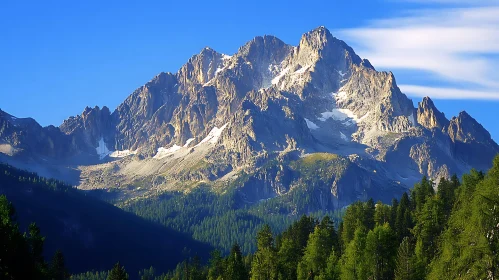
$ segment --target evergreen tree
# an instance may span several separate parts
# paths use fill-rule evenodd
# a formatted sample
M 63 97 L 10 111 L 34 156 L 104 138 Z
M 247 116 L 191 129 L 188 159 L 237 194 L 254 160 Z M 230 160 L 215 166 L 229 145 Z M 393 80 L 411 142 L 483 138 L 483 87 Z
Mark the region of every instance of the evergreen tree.
M 156 278 L 156 272 L 155 270 L 152 266 L 148 269 L 144 269 L 141 271 L 139 271 L 139 276 L 140 280 L 155 280 Z
M 224 272 L 225 268 L 224 261 L 221 252 L 218 250 L 216 250 L 211 253 L 211 257 L 209 262 L 208 279 L 211 280 L 215 280 L 222 276 Z
M 389 223 L 391 219 L 392 214 L 391 209 L 391 207 L 379 201 L 376 205 L 375 209 L 374 220 L 376 226 L 384 225 L 385 223 Z
M 421 263 L 426 266 L 436 254 L 438 247 L 437 241 L 444 226 L 444 214 L 442 202 L 437 197 L 433 197 L 426 202 L 419 213 L 417 213 L 417 222 L 413 230 L 416 240 L 416 255 Z
M 35 267 L 37 272 L 37 278 L 43 278 L 43 275 L 47 275 L 47 266 L 44 260 L 43 255 L 43 249 L 45 237 L 42 236 L 39 227 L 35 223 L 31 223 L 28 228 L 28 241 L 30 248 L 31 254 L 31 258 L 34 262 Z
M 203 269 L 201 265 L 201 261 L 199 257 L 200 256 L 195 255 L 190 262 L 187 267 L 188 271 L 187 276 L 188 274 L 187 280 L 202 280 L 206 279 L 207 276 L 205 274 Z
M 64 257 L 61 251 L 57 250 L 54 255 L 50 264 L 49 271 L 51 280 L 65 280 L 70 278 L 70 275 L 65 266 L 65 262 Z
M 364 253 L 366 242 L 366 231 L 364 227 L 360 227 L 355 230 L 354 238 L 347 246 L 345 252 L 341 259 L 341 263 L 340 274 L 342 280 L 348 280 L 367 279 L 368 271 L 364 258 L 365 254 Z
M 254 256 L 251 269 L 251 280 L 267 280 L 277 279 L 278 275 L 277 268 L 277 256 L 276 251 L 274 247 L 273 240 L 273 236 L 269 225 L 265 225 L 259 232 L 257 238 L 258 249 Z
M 378 226 L 367 234 L 364 258 L 366 262 L 367 269 L 371 279 L 375 280 L 384 279 L 393 279 L 393 273 L 395 266 L 395 256 L 397 248 L 396 237 L 393 231 L 389 226 L 387 222 L 384 225 Z
M 455 198 L 455 192 L 458 186 L 459 186 L 459 182 L 455 176 L 456 175 L 454 175 L 451 180 L 452 181 L 449 181 L 444 178 L 441 179 L 438 185 L 438 190 L 437 194 L 443 205 L 444 217 L 446 221 L 449 217 L 454 204 Z
M 411 244 L 409 237 L 404 237 L 398 249 L 397 256 L 395 274 L 395 280 L 415 280 L 425 278 L 418 274 L 418 269 L 417 260 L 415 255 L 413 246 Z
M 334 248 L 338 249 L 338 238 L 333 225 L 329 217 L 326 216 L 310 236 L 302 259 L 298 266 L 298 279 L 312 279 L 324 273 L 327 265 L 327 258 L 330 256 L 331 252 Z
M 126 272 L 124 267 L 119 264 L 121 263 L 117 262 L 113 267 L 111 271 L 110 271 L 108 275 L 107 280 L 128 280 L 129 278 L 128 274 Z
M 493 166 L 485 177 L 481 172 L 473 171 L 468 175 L 463 176 L 462 185 L 458 188 L 455 206 L 450 218 L 448 227 L 441 237 L 442 243 L 437 257 L 432 261 L 428 278 L 453 279 L 463 278 L 468 279 L 497 279 L 499 263 L 498 255 L 499 249 L 499 237 L 497 233 L 499 229 L 499 157 L 495 157 Z
M 291 225 L 286 231 L 282 233 L 282 239 L 287 238 L 296 242 L 296 244 L 300 249 L 304 249 L 306 247 L 309 236 L 314 230 L 317 222 L 314 218 L 303 215 L 299 220 Z M 280 244 L 279 242 L 277 248 L 280 249 Z
M 328 257 L 327 264 L 325 271 L 319 275 L 318 279 L 321 280 L 340 280 L 341 278 L 339 263 L 339 255 L 334 251 L 336 250 L 332 250 L 330 256 Z
M 364 206 L 363 225 L 367 228 L 365 229 L 372 230 L 375 226 L 374 216 L 375 212 L 375 204 L 372 198 L 371 198 L 364 204 L 362 205 Z
M 297 242 L 288 238 L 282 239 L 280 250 L 278 252 L 278 279 L 297 279 L 297 266 L 300 260 L 302 255 L 301 250 L 298 245 Z
M 413 209 L 415 209 L 417 213 L 421 212 L 422 209 L 427 200 L 434 195 L 433 182 L 430 180 L 425 176 L 424 175 L 421 181 L 421 182 L 416 184 L 413 189 L 411 194 L 412 194 Z
M 224 279 L 243 280 L 248 280 L 248 274 L 245 266 L 243 260 L 240 248 L 236 242 L 233 246 L 229 255 L 227 259 L 226 269 L 224 275 Z
M 397 213 L 399 202 L 396 198 L 392 199 L 392 204 L 390 208 L 390 219 L 389 223 L 391 228 L 396 232 L 396 227 L 395 225 L 397 217 Z
M 43 237 L 39 236 L 39 230 L 33 223 L 30 227 L 30 234 L 28 235 L 21 233 L 18 225 L 15 221 L 15 209 L 7 199 L 5 195 L 0 195 L 0 279 L 44 279 L 46 271 L 42 270 L 44 267 L 40 264 L 44 264 L 43 258 L 37 258 L 43 254 Z M 39 246 L 39 241 L 42 241 L 42 247 Z
M 395 223 L 395 231 L 399 242 L 405 237 L 410 236 L 410 230 L 412 227 L 412 216 L 410 206 L 410 202 L 409 197 L 406 192 L 402 196 L 397 208 Z
M 357 228 L 362 227 L 368 230 L 373 229 L 375 224 L 374 219 L 375 206 L 373 200 L 371 199 L 366 202 L 355 202 L 348 207 L 343 218 L 343 222 L 341 228 L 341 237 L 343 246 L 347 246 L 354 237 L 354 234 Z

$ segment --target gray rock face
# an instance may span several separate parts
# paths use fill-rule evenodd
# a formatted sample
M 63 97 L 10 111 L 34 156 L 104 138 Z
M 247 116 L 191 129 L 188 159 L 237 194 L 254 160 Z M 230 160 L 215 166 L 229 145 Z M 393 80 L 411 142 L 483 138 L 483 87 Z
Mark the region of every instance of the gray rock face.
M 484 128 L 464 112 L 449 121 L 435 106 L 430 98 L 424 98 L 415 109 L 411 100 L 401 92 L 392 73 L 376 71 L 369 61 L 362 59 L 344 42 L 336 38 L 323 26 L 303 34 L 298 46 L 291 46 L 272 36 L 255 37 L 231 56 L 206 48 L 192 57 L 175 73 L 161 73 L 135 91 L 111 113 L 108 108 L 86 108 L 81 115 L 69 118 L 58 128 L 42 128 L 31 120 L 14 122 L 8 114 L 0 114 L 1 152 L 15 157 L 17 150 L 35 151 L 59 161 L 85 154 L 102 164 L 78 167 L 82 171 L 80 188 L 105 187 L 110 184 L 125 186 L 141 181 L 150 188 L 150 193 L 204 182 L 216 187 L 236 186 L 251 203 L 274 197 L 293 197 L 294 192 L 308 192 L 313 203 L 307 210 L 344 207 L 356 199 L 371 197 L 387 200 L 408 188 L 424 174 L 435 179 L 465 172 L 471 168 L 486 169 L 499 148 Z M 101 160 L 96 154 L 101 150 L 106 157 Z
M 17 156 L 25 159 L 29 159 L 35 155 L 46 157 L 62 158 L 67 157 L 76 152 L 80 148 L 71 136 L 67 136 L 60 131 L 60 129 L 53 126 L 42 127 L 34 120 L 30 118 L 17 118 L 5 112 L 0 110 L 0 152 L 9 156 Z
M 473 118 L 463 110 L 458 116 L 451 119 L 448 129 L 448 133 L 454 144 L 454 153 L 457 158 L 465 162 L 470 166 L 482 170 L 486 170 L 490 166 L 483 161 L 492 161 L 494 157 L 498 152 L 498 145 L 492 140 L 489 132 Z
M 72 117 L 64 121 L 62 125 L 59 127 L 62 132 L 74 138 L 78 145 L 86 152 L 92 153 L 96 149 L 90 149 L 90 147 L 96 147 L 101 138 L 107 143 L 114 143 L 114 124 L 109 109 L 105 106 L 101 109 L 97 106 L 94 108 L 86 107 L 82 114 L 75 117 Z
M 418 103 L 417 114 L 417 120 L 419 124 L 426 128 L 431 129 L 435 128 L 442 130 L 447 128 L 449 124 L 449 120 L 445 116 L 444 114 L 439 111 L 435 106 L 432 100 L 428 97 L 424 97 L 422 101 Z

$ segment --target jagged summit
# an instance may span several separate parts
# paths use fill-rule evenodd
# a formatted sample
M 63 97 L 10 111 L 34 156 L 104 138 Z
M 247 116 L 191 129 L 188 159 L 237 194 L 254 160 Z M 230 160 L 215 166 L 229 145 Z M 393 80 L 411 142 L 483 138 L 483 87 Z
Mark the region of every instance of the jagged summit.
M 239 48 L 235 54 L 225 55 L 207 47 L 192 57 L 175 73 L 160 73 L 134 91 L 112 112 L 106 107 L 86 108 L 81 115 L 67 119 L 59 128 L 43 129 L 34 125 L 17 127 L 12 119 L 0 116 L 0 151 L 15 160 L 21 150 L 31 158 L 42 157 L 50 163 L 71 162 L 65 165 L 79 170 L 77 182 L 83 189 L 102 188 L 112 184 L 118 186 L 145 185 L 139 195 L 150 196 L 168 190 L 204 184 L 217 188 L 236 187 L 245 201 L 256 203 L 260 200 L 290 194 L 307 184 L 314 202 L 309 211 L 342 207 L 359 198 L 370 197 L 386 200 L 406 190 L 424 174 L 434 179 L 466 172 L 472 167 L 485 169 L 499 149 L 486 130 L 465 112 L 449 120 L 435 106 L 430 98 L 424 98 L 415 108 L 413 103 L 399 88 L 392 72 L 377 72 L 367 59 L 360 58 L 352 48 L 321 26 L 303 34 L 297 46 L 292 46 L 271 35 L 255 37 Z M 313 170 L 325 161 L 334 166 L 319 180 L 308 181 L 300 167 L 304 158 Z M 138 195 L 132 186 L 122 191 L 133 197 Z
M 465 142 L 476 141 L 480 143 L 489 143 L 493 141 L 489 132 L 479 123 L 465 111 L 461 111 L 457 117 L 453 117 L 450 122 L 449 129 L 449 134 L 454 141 L 460 141 Z
M 442 129 L 446 129 L 449 124 L 449 120 L 445 116 L 445 115 L 436 108 L 432 100 L 428 97 L 424 97 L 422 101 L 418 103 L 417 113 L 417 117 L 418 123 L 425 127 L 429 129 L 435 128 Z

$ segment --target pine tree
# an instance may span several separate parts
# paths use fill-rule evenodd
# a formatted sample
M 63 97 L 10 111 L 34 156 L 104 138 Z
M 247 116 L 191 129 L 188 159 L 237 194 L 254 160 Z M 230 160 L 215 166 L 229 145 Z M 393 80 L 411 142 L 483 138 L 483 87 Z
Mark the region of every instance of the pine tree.
M 151 266 L 149 269 L 143 269 L 143 270 L 139 272 L 139 276 L 140 280 L 155 280 L 156 276 L 156 272 L 154 268 L 154 267 Z
M 50 276 L 52 280 L 62 280 L 69 279 L 70 275 L 65 266 L 65 262 L 64 257 L 61 251 L 57 250 L 54 255 L 50 264 L 49 270 Z
M 224 279 L 243 280 L 248 280 L 248 274 L 245 267 L 239 245 L 236 242 L 233 246 L 227 259 L 226 269 L 224 273 Z
M 371 198 L 363 205 L 364 207 L 363 224 L 368 230 L 372 230 L 375 226 L 374 216 L 375 212 L 375 204 L 372 198 Z
M 399 202 L 396 198 L 392 199 L 392 204 L 390 208 L 390 219 L 389 223 L 391 228 L 396 232 L 396 228 L 395 223 L 396 223 L 397 213 Z
M 396 237 L 393 231 L 389 226 L 387 222 L 384 225 L 375 227 L 374 229 L 367 234 L 364 257 L 369 275 L 373 280 L 386 279 L 393 279 L 393 273 L 395 266 L 395 256 L 397 248 Z
M 418 267 L 416 258 L 414 253 L 414 249 L 410 241 L 409 237 L 405 237 L 402 241 L 399 247 L 397 252 L 397 256 L 395 274 L 395 280 L 415 280 L 423 278 L 418 274 Z
M 107 280 L 128 280 L 129 278 L 128 274 L 126 272 L 124 267 L 120 265 L 120 262 L 117 262 L 109 273 Z
M 412 195 L 413 209 L 415 209 L 417 213 L 421 212 L 422 209 L 427 200 L 434 195 L 433 182 L 430 180 L 425 176 L 424 175 L 420 183 L 416 184 L 413 189 L 411 195 Z
M 34 258 L 32 247 L 29 241 L 29 236 L 20 232 L 19 227 L 15 220 L 15 210 L 11 203 L 8 201 L 5 195 L 0 195 L 0 279 L 39 279 L 44 277 L 43 272 L 39 270 L 43 268 L 37 265 Z M 35 235 L 35 228 L 31 227 Z M 36 254 L 41 253 L 41 251 L 37 251 Z M 37 250 L 40 247 L 35 246 Z
M 391 219 L 391 215 L 392 215 L 390 206 L 383 204 L 380 200 L 376 205 L 374 217 L 374 221 L 376 226 L 384 225 L 385 223 L 389 223 Z
M 429 266 L 431 270 L 427 279 L 455 279 L 462 278 L 462 275 L 467 275 L 469 279 L 487 279 L 486 275 L 480 273 L 484 273 L 485 269 L 480 269 L 478 275 L 470 269 L 473 263 L 483 259 L 483 253 L 482 248 L 487 248 L 478 246 L 479 241 L 487 235 L 481 231 L 481 227 L 473 223 L 473 217 L 476 217 L 477 190 L 481 188 L 482 181 L 484 180 L 484 174 L 475 170 L 471 170 L 469 174 L 462 175 L 462 184 L 456 189 L 455 204 L 454 209 L 451 213 L 446 229 L 440 238 L 441 242 L 439 249 L 439 253 Z
M 437 242 L 438 238 L 442 231 L 444 226 L 444 214 L 442 202 L 436 197 L 434 197 L 427 200 L 427 201 L 417 215 L 417 222 L 413 230 L 416 241 L 416 255 L 421 263 L 426 266 L 436 254 L 438 246 Z
M 258 233 L 257 240 L 257 251 L 254 256 L 251 269 L 251 280 L 267 280 L 277 279 L 278 275 L 277 268 L 277 254 L 273 242 L 273 236 L 269 225 L 265 225 Z
M 300 260 L 302 255 L 301 251 L 303 251 L 299 247 L 297 242 L 288 238 L 284 238 L 281 242 L 280 250 L 278 252 L 278 279 L 297 279 L 297 266 Z
M 367 275 L 368 269 L 365 262 L 364 258 L 364 254 L 366 239 L 366 228 L 360 227 L 356 229 L 354 235 L 354 239 L 348 244 L 344 253 L 341 259 L 340 271 L 342 280 L 348 280 L 367 279 Z
M 40 229 L 35 223 L 31 223 L 28 228 L 28 241 L 30 248 L 31 254 L 31 258 L 34 262 L 35 267 L 37 272 L 37 278 L 43 278 L 43 275 L 46 275 L 47 271 L 47 265 L 44 260 L 43 255 L 43 249 L 45 237 L 42 236 Z
M 370 201 L 364 202 L 359 201 L 352 204 L 347 208 L 345 213 L 343 217 L 343 221 L 341 226 L 341 239 L 343 246 L 347 246 L 354 237 L 354 234 L 357 228 L 362 227 L 368 230 L 373 229 L 375 224 L 374 219 L 375 207 L 374 203 L 372 199 L 368 200 Z
M 334 250 L 332 250 L 330 256 L 328 257 L 327 264 L 325 271 L 319 276 L 319 280 L 340 280 L 341 278 L 339 263 L 339 254 Z
M 398 205 L 395 222 L 395 231 L 399 242 L 405 237 L 410 236 L 410 228 L 412 228 L 412 217 L 411 213 L 409 196 L 405 192 L 402 196 L 400 201 Z
M 223 275 L 225 269 L 224 262 L 221 252 L 218 250 L 216 250 L 211 253 L 211 257 L 209 262 L 208 279 L 209 280 L 216 280 Z

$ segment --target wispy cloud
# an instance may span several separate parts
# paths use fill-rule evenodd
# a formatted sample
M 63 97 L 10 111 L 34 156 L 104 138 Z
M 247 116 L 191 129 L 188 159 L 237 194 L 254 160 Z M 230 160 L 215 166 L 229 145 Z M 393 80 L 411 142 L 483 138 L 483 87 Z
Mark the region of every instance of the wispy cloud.
M 470 2 L 470 7 L 459 7 L 451 5 L 433 7 L 411 11 L 404 17 L 377 20 L 368 26 L 360 28 L 341 30 L 340 36 L 350 43 L 356 46 L 360 55 L 371 60 L 374 66 L 389 69 L 400 69 L 429 72 L 438 78 L 454 86 L 443 88 L 430 87 L 423 85 L 402 85 L 401 89 L 407 94 L 416 96 L 429 95 L 435 98 L 452 99 L 490 99 L 499 100 L 499 71 L 496 70 L 499 63 L 499 4 L 493 5 L 491 1 L 441 0 L 407 0 L 421 2 L 443 2 L 456 5 Z
M 406 2 L 425 3 L 425 4 L 429 3 L 450 4 L 464 4 L 476 6 L 491 5 L 497 4 L 497 0 L 398 0 L 401 1 Z M 395 1 L 397 0 L 392 0 Z
M 405 92 L 409 93 L 413 96 L 420 96 L 418 97 L 430 96 L 435 99 L 466 99 L 489 100 L 499 100 L 499 92 L 494 92 L 474 90 L 468 90 L 452 88 L 443 88 L 431 87 L 412 85 L 407 85 L 403 84 L 398 86 Z

